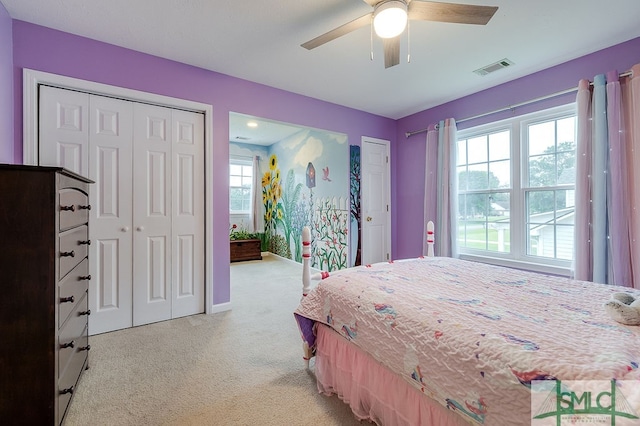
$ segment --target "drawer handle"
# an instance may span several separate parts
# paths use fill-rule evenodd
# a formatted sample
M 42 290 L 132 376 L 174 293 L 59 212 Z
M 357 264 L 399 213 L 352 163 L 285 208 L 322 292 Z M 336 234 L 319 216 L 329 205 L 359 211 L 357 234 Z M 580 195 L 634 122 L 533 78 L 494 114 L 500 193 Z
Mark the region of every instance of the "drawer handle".
M 74 348 L 75 346 L 74 340 L 64 344 L 61 344 L 60 347 L 61 349 L 70 348 Z
M 62 390 L 61 389 L 59 393 L 62 395 L 67 394 L 73 394 L 74 390 L 74 386 L 72 386 L 70 387 Z
M 89 245 L 91 244 L 91 240 L 85 240 L 83 241 L 78 241 L 78 244 L 81 245 Z
M 79 210 L 91 210 L 91 205 L 80 205 L 78 206 Z
M 91 347 L 90 345 L 86 345 L 88 346 L 81 347 L 80 346 L 79 351 L 88 351 L 92 348 Z
M 60 299 L 60 303 L 67 303 L 69 302 L 74 303 L 74 295 L 67 297 L 61 297 Z
M 60 255 L 62 257 L 75 257 L 75 253 L 73 250 L 69 252 L 61 252 Z
M 75 211 L 75 207 L 74 205 L 70 205 L 68 206 L 60 206 L 60 210 L 63 211 L 69 211 L 73 212 Z
M 83 315 L 87 315 L 87 316 L 91 314 L 91 310 L 86 310 L 88 311 L 81 311 L 77 314 L 81 316 Z
M 91 275 L 86 275 L 88 276 L 79 276 L 79 279 L 80 281 L 85 280 L 91 280 Z

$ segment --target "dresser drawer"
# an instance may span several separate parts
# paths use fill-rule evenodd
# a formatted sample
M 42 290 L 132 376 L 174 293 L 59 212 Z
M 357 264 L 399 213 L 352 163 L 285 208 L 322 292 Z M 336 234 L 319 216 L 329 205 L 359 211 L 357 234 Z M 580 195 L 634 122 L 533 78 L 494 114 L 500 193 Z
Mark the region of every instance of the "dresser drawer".
M 59 240 L 59 280 L 63 277 L 86 257 L 88 253 L 88 246 L 89 242 L 88 237 L 88 227 L 85 225 L 60 233 Z
M 58 362 L 59 367 L 58 372 L 61 377 L 67 368 L 69 362 L 77 352 L 86 352 L 87 340 L 87 328 L 88 320 L 87 316 L 88 306 L 88 297 L 83 297 L 76 305 L 68 320 L 60 330 L 58 340 L 59 347 Z
M 88 258 L 85 258 L 81 263 L 68 274 L 63 279 L 59 284 L 58 317 L 58 326 L 62 327 L 72 311 L 73 311 L 77 303 L 81 301 L 85 294 L 87 293 L 89 276 L 88 272 L 89 268 Z
M 80 347 L 86 347 L 88 343 L 88 329 L 85 328 L 80 339 L 81 344 L 74 349 L 65 370 L 59 369 L 58 390 L 59 394 L 58 399 L 58 423 L 63 419 L 71 399 L 76 389 L 77 383 L 82 370 L 87 362 L 88 350 L 81 350 Z
M 60 208 L 59 221 L 59 230 L 65 230 L 88 222 L 90 205 L 89 204 L 88 195 L 80 190 L 75 188 L 66 188 L 59 190 L 59 204 Z

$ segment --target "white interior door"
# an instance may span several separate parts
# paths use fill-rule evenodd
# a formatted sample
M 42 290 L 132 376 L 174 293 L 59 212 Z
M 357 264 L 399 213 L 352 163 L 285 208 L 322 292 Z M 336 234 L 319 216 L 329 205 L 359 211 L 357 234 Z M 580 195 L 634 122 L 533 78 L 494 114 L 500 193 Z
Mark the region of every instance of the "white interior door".
M 172 302 L 171 267 L 172 255 L 171 220 L 172 216 L 171 201 L 171 177 L 172 169 L 171 146 L 172 126 L 171 109 L 143 104 L 134 104 L 134 130 L 133 153 L 134 166 L 133 177 L 133 225 L 134 229 L 133 246 L 133 256 L 135 260 L 133 267 L 133 326 L 171 319 Z
M 125 328 L 132 326 L 132 212 L 131 204 L 132 196 L 132 174 L 133 102 L 98 96 L 90 96 L 90 144 L 89 177 L 97 183 L 91 186 L 90 195 L 92 208 L 90 218 L 90 238 L 92 242 L 90 256 L 90 267 L 89 306 L 91 313 L 89 320 L 90 333 L 95 334 Z
M 172 244 L 173 264 L 172 279 L 173 284 L 172 307 L 172 319 L 204 311 L 204 239 L 205 235 L 204 200 L 204 163 L 202 155 L 204 151 L 204 114 L 173 110 L 172 115 L 173 140 L 172 163 Z
M 361 207 L 362 211 L 361 220 L 362 238 L 361 251 L 362 265 L 391 260 L 390 217 L 390 186 L 389 141 L 363 137 L 361 153 Z
M 89 95 L 85 93 L 59 89 L 47 86 L 41 86 L 39 94 L 39 138 L 41 142 L 39 146 L 39 165 L 62 167 L 85 176 L 89 175 L 88 153 L 89 149 L 88 135 Z

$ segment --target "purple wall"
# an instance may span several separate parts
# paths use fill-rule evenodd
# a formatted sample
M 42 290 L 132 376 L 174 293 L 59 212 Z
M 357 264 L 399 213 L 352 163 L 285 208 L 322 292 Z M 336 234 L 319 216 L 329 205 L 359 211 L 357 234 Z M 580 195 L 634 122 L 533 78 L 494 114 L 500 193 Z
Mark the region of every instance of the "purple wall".
M 361 137 L 365 135 L 393 141 L 396 135 L 396 122 L 392 120 L 198 68 L 20 21 L 13 21 L 14 73 L 14 109 L 17 123 L 22 123 L 22 67 L 143 91 L 201 102 L 213 105 L 213 188 L 214 224 L 212 232 L 214 236 L 213 271 L 214 290 L 213 304 L 224 303 L 230 301 L 228 226 L 229 220 L 228 205 L 229 111 L 237 112 L 347 134 L 351 144 L 360 144 Z M 13 151 L 16 162 L 22 162 L 22 125 L 15 128 L 16 136 L 11 147 L 5 139 L 0 142 L 0 152 Z
M 13 81 L 13 53 L 12 30 L 12 21 L 4 6 L 0 2 L 0 142 L 0 163 L 14 163 L 13 144 L 9 143 L 14 137 Z
M 576 87 L 579 80 L 584 78 L 592 80 L 594 75 L 606 72 L 610 70 L 626 71 L 640 61 L 640 37 L 626 42 L 530 75 L 406 117 L 398 121 L 395 149 L 392 159 L 394 222 L 394 232 L 396 244 L 393 248 L 394 258 L 414 257 L 420 255 L 422 250 L 424 174 L 424 162 L 426 150 L 426 134 L 422 133 L 405 139 L 405 133 L 426 128 L 428 124 L 437 122 L 442 119 L 452 117 L 460 120 Z M 575 92 L 560 97 L 519 108 L 513 113 L 510 111 L 458 124 L 458 130 L 502 119 L 572 102 L 575 100 Z

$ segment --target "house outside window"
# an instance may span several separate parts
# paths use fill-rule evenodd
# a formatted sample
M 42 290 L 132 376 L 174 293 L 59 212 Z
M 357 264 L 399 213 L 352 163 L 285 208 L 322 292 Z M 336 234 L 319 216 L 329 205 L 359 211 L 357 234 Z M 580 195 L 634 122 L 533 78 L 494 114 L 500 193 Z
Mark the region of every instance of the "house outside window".
M 248 160 L 231 159 L 229 168 L 230 196 L 230 214 L 249 214 L 251 210 L 252 189 L 253 175 L 253 169 L 252 162 Z
M 545 272 L 568 274 L 573 257 L 574 225 L 576 123 L 575 103 L 473 128 L 458 131 L 457 162 L 458 184 L 458 241 L 461 257 Z

